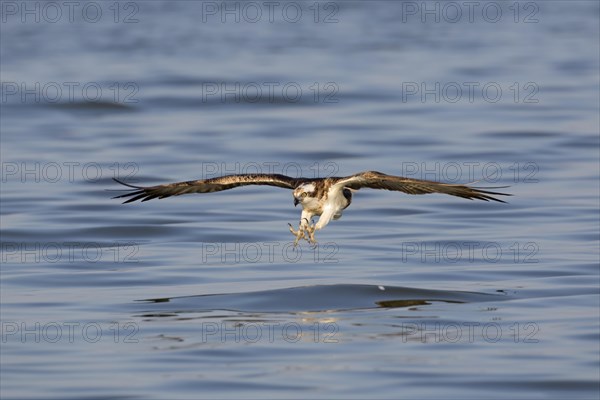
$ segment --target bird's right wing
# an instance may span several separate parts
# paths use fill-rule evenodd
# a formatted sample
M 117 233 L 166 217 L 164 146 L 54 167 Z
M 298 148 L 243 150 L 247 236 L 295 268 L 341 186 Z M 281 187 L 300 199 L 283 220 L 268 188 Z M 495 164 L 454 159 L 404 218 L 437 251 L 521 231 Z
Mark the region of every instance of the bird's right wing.
M 167 184 L 147 187 L 131 185 L 114 178 L 116 182 L 134 189 L 128 193 L 114 197 L 112 198 L 128 198 L 123 204 L 139 200 L 146 201 L 157 198 L 161 199 L 166 197 L 175 196 L 192 193 L 207 193 L 221 191 L 231 189 L 239 186 L 254 185 L 264 185 L 280 187 L 290 189 L 294 189 L 300 180 L 283 175 L 274 174 L 243 174 L 239 175 L 230 175 L 209 179 L 171 183 Z
M 415 179 L 384 174 L 376 171 L 367 171 L 339 179 L 335 184 L 344 187 L 357 190 L 363 188 L 380 189 L 394 191 L 400 191 L 409 194 L 416 195 L 434 193 L 441 193 L 468 199 L 475 199 L 489 201 L 506 202 L 492 196 L 512 196 L 509 194 L 486 190 L 496 188 L 481 188 L 458 184 L 451 184 L 432 181 Z

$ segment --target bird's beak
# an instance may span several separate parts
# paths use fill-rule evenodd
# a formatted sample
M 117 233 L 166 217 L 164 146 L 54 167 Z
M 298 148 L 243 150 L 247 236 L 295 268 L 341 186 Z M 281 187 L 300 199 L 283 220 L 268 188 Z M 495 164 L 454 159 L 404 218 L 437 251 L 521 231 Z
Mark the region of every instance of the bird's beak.
M 300 203 L 299 202 L 297 198 L 294 198 L 294 206 L 296 206 Z

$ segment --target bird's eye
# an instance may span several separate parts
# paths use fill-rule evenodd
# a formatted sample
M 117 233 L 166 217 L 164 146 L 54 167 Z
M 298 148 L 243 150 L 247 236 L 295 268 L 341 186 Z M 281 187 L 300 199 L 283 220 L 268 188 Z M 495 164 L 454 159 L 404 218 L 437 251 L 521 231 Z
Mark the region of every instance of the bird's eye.
M 302 198 L 306 197 L 307 195 L 306 191 L 305 193 L 304 191 L 301 195 Z

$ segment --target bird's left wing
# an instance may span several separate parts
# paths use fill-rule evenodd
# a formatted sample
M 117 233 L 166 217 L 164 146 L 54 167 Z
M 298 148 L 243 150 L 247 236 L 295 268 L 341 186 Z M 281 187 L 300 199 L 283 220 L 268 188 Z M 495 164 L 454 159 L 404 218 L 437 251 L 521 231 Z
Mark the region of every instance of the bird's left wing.
M 161 199 L 166 197 L 175 196 L 192 193 L 207 193 L 221 191 L 231 189 L 239 186 L 254 185 L 266 185 L 280 187 L 290 189 L 294 189 L 298 183 L 297 179 L 288 176 L 276 174 L 243 174 L 239 175 L 229 175 L 211 179 L 179 182 L 147 187 L 131 185 L 114 178 L 116 182 L 134 189 L 128 193 L 113 198 L 130 198 L 124 202 L 124 204 L 139 200 L 146 201 L 157 198 Z
M 465 185 L 451 184 L 425 180 L 413 179 L 404 177 L 388 175 L 375 171 L 367 171 L 350 176 L 341 178 L 334 184 L 337 186 L 346 187 L 352 189 L 370 188 L 404 192 L 408 194 L 416 195 L 434 193 L 442 193 L 454 196 L 470 199 L 477 199 L 487 201 L 491 200 L 499 202 L 505 202 L 492 196 L 512 196 L 509 194 L 490 191 L 482 189 L 495 189 L 500 187 L 492 188 L 479 188 Z

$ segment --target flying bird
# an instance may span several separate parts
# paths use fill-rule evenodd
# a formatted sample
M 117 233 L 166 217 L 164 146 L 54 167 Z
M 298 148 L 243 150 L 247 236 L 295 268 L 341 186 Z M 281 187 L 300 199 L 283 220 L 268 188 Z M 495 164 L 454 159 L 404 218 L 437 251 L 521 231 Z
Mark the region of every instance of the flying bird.
M 346 177 L 310 178 L 295 178 L 278 174 L 244 174 L 223 176 L 209 179 L 179 182 L 147 187 L 132 185 L 113 178 L 117 182 L 132 189 L 127 193 L 112 198 L 128 198 L 123 204 L 141 200 L 142 202 L 158 198 L 159 199 L 193 193 L 209 193 L 232 189 L 239 186 L 256 185 L 274 186 L 293 190 L 293 202 L 296 207 L 299 203 L 302 207 L 299 225 L 296 231 L 290 223 L 288 228 L 295 237 L 295 247 L 302 238 L 315 245 L 315 232 L 325 227 L 330 221 L 340 219 L 343 211 L 351 204 L 353 191 L 365 188 L 399 191 L 414 195 L 441 193 L 468 199 L 505 202 L 492 196 L 511 196 L 509 194 L 490 191 L 482 189 L 497 189 L 501 187 L 480 188 L 466 185 L 442 183 L 434 181 L 422 180 L 390 175 L 374 171 L 367 171 Z M 313 223 L 314 216 L 319 216 L 318 222 Z

